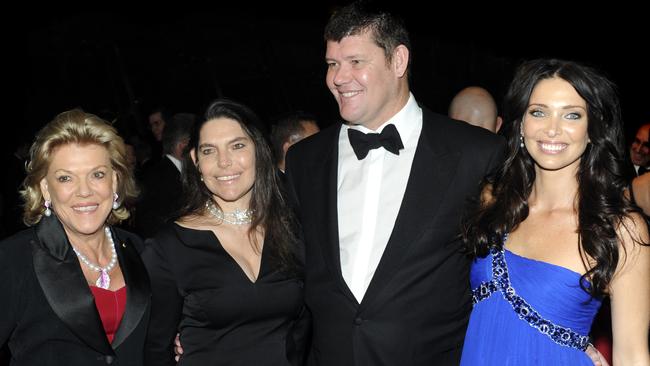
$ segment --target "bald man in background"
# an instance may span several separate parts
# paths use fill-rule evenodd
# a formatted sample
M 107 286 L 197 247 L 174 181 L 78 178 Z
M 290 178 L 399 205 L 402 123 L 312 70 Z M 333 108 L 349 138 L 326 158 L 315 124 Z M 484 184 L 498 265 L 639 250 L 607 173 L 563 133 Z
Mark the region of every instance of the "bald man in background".
M 448 114 L 450 118 L 463 121 L 476 126 L 481 127 L 496 133 L 500 129 L 502 122 L 502 118 L 498 116 L 496 103 L 490 93 L 481 87 L 471 86 L 462 90 L 453 98 L 449 108 Z

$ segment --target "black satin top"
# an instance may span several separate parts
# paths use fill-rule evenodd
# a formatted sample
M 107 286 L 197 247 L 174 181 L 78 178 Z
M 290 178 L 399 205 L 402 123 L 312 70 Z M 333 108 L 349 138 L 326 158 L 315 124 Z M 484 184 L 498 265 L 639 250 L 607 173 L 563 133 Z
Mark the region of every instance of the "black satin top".
M 139 254 L 143 244 L 138 237 L 118 228 L 111 228 L 120 268 L 124 277 L 127 292 L 125 309 L 111 343 L 108 339 L 91 291 L 83 274 L 80 262 L 75 254 L 59 220 L 53 214 L 50 218 L 44 216 L 38 224 L 0 242 L 0 337 L 0 346 L 7 341 L 12 356 L 11 365 L 84 365 L 141 366 L 143 362 L 143 351 L 149 316 L 150 298 L 149 280 Z
M 178 365 L 271 365 L 275 366 L 290 365 L 289 361 L 293 356 L 289 354 L 294 348 L 293 327 L 303 309 L 302 281 L 298 278 L 276 270 L 268 257 L 267 251 L 263 250 L 258 278 L 253 283 L 233 258 L 226 252 L 213 232 L 186 228 L 172 223 L 154 238 L 148 241 L 143 258 L 151 276 L 153 297 L 151 324 L 145 353 L 146 365 L 174 365 L 172 343 L 175 335 L 179 330 L 184 351 Z

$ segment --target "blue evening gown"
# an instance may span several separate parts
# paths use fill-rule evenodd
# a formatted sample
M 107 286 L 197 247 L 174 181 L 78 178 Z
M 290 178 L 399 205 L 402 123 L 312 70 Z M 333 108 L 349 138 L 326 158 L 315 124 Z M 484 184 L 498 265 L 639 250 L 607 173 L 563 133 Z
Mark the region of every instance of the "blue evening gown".
M 492 249 L 486 258 L 477 258 L 471 267 L 471 282 L 474 306 L 470 319 L 463 350 L 461 365 L 594 365 L 584 351 L 588 344 L 588 335 L 594 318 L 601 304 L 601 300 L 593 298 L 579 286 L 581 275 L 564 267 L 519 256 L 505 249 Z

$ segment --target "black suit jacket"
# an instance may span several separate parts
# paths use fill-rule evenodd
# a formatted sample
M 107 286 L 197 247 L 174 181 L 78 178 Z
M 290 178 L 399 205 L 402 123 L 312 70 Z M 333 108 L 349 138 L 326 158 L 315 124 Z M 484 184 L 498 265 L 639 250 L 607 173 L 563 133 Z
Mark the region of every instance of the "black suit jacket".
M 150 290 L 148 277 L 138 251 L 143 244 L 136 236 L 120 229 L 113 229 L 119 263 L 127 286 L 127 302 L 125 312 L 112 344 L 108 341 L 91 292 L 84 277 L 78 260 L 58 219 L 53 216 L 43 218 L 37 226 L 27 229 L 0 243 L 0 345 L 8 341 L 12 356 L 12 365 L 112 365 L 142 365 L 144 343 L 149 316 L 150 300 Z
M 305 286 L 306 302 L 313 315 L 313 341 L 309 358 L 309 365 L 392 365 L 457 365 L 471 308 L 469 285 L 469 259 L 460 253 L 459 224 L 467 199 L 477 195 L 481 179 L 501 163 L 504 149 L 503 139 L 485 130 L 452 120 L 423 109 L 423 125 L 407 186 L 394 228 L 382 257 L 360 305 L 343 280 L 340 266 L 337 209 L 337 177 L 339 124 L 294 145 L 287 156 L 287 174 L 289 190 L 297 204 L 306 242 Z
M 181 174 L 171 160 L 165 156 L 157 163 L 146 172 L 141 189 L 142 196 L 136 207 L 135 218 L 135 224 L 136 232 L 144 238 L 153 237 L 174 214 L 179 210 L 181 205 L 182 189 Z

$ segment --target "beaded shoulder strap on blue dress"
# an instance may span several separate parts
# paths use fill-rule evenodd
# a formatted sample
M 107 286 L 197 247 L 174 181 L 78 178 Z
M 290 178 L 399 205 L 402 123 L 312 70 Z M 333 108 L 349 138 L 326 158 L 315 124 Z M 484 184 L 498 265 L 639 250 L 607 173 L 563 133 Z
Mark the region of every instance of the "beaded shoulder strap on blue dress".
M 511 285 L 505 256 L 504 244 L 500 249 L 493 247 L 489 250 L 492 257 L 492 280 L 483 282 L 477 287 L 472 290 L 472 301 L 474 305 L 483 300 L 489 298 L 496 290 L 500 291 L 504 298 L 512 307 L 518 317 L 543 334 L 547 335 L 553 342 L 563 346 L 575 348 L 584 351 L 587 347 L 589 343 L 589 337 L 581 335 L 569 328 L 557 325 L 542 317 L 535 309 L 516 293 L 515 289 Z M 502 243 L 505 244 L 507 238 L 507 234 L 505 234 Z

